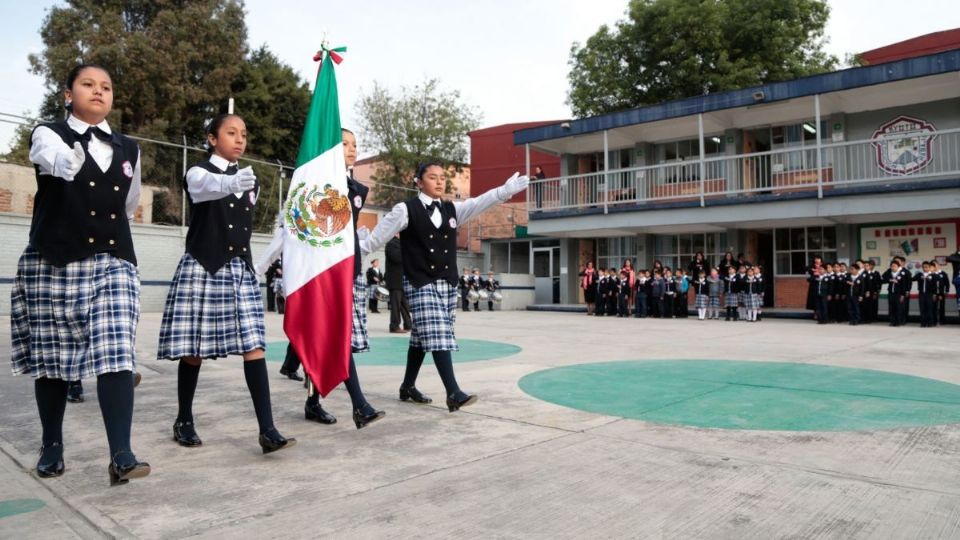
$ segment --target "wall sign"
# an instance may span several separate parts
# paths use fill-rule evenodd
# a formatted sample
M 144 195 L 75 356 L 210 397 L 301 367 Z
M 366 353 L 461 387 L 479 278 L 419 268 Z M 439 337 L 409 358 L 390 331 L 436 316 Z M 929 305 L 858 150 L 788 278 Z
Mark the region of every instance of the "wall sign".
M 876 160 L 878 167 L 889 173 L 897 175 L 907 175 L 917 172 L 929 164 L 932 159 L 932 143 L 936 129 L 933 124 L 921 119 L 902 115 L 882 125 L 873 134 L 873 144 L 876 150 Z

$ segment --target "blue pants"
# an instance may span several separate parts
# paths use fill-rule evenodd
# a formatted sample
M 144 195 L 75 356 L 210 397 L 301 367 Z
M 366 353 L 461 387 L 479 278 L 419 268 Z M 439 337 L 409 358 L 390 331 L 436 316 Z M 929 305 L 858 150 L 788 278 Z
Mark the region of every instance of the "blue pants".
M 847 312 L 849 316 L 849 322 L 856 324 L 861 322 L 860 311 L 860 303 L 857 297 L 850 295 L 847 298 Z
M 641 291 L 636 292 L 635 305 L 635 316 L 641 318 L 646 317 L 647 313 L 647 301 L 646 294 Z
M 829 321 L 828 308 L 828 300 L 826 296 L 816 296 L 816 310 L 819 323 L 825 323 Z

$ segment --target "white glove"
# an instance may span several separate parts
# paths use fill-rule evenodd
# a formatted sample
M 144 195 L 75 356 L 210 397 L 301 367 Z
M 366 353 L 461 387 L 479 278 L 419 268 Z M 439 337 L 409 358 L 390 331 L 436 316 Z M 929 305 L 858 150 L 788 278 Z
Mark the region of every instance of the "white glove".
M 222 179 L 221 192 L 228 193 L 242 193 L 255 188 L 256 177 L 251 166 L 248 167 L 241 169 L 234 175 L 230 176 L 226 176 Z
M 362 242 L 366 241 L 370 235 L 370 230 L 366 226 L 362 226 L 357 229 L 358 241 Z
M 67 181 L 73 181 L 85 162 L 86 154 L 80 142 L 75 142 L 72 150 L 62 150 L 56 155 L 54 170 L 57 175 Z
M 508 198 L 527 189 L 529 182 L 529 178 L 526 176 L 519 176 L 519 173 L 515 172 L 502 186 L 506 196 Z

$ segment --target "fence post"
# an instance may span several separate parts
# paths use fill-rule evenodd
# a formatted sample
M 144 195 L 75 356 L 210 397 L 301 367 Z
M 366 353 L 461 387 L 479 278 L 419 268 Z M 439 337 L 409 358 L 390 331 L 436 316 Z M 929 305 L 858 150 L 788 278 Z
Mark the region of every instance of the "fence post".
M 705 199 L 704 195 L 705 187 L 705 164 L 704 160 L 705 148 L 704 139 L 703 118 L 703 114 L 699 112 L 698 117 L 699 152 L 699 168 L 700 200 L 700 206 L 705 207 Z
M 609 177 L 608 173 L 609 169 L 609 154 L 608 131 L 604 129 L 603 134 L 604 165 L 603 179 L 604 193 L 604 214 L 608 214 L 609 192 Z
M 817 162 L 817 183 L 818 199 L 823 199 L 823 180 L 822 157 L 822 149 L 821 114 L 819 94 L 815 94 L 814 98 L 815 104 L 815 116 L 816 138 Z

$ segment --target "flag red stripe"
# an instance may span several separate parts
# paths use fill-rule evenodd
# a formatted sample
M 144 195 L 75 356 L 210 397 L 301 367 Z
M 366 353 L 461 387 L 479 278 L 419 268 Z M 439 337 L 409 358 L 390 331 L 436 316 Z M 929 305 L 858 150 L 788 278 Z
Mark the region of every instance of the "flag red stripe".
M 329 392 L 348 377 L 349 358 L 351 351 L 350 339 L 352 330 L 353 288 L 354 257 L 348 257 L 321 273 L 298 289 L 286 299 L 284 329 L 292 345 L 303 363 L 305 371 L 314 383 L 320 394 L 325 397 Z

